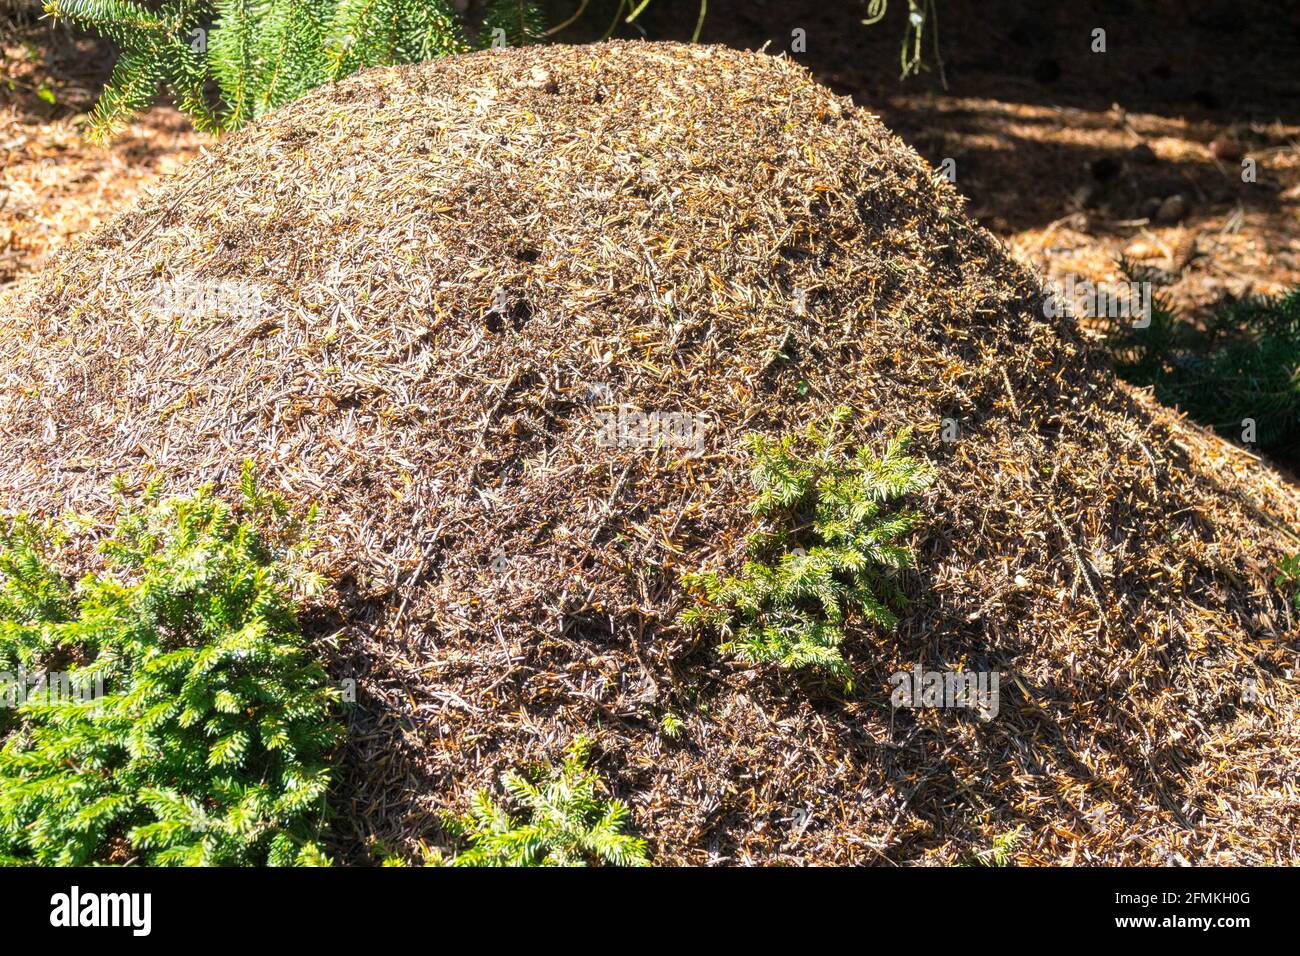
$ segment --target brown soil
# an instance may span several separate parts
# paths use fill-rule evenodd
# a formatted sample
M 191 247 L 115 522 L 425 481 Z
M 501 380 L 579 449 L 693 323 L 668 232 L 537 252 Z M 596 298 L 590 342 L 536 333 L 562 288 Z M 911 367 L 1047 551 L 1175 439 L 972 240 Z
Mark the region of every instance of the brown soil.
M 184 118 L 173 109 L 159 106 L 128 127 L 123 136 L 108 147 L 89 145 L 80 134 L 84 115 L 92 106 L 112 57 L 102 45 L 42 26 L 0 37 L 0 288 L 36 271 L 51 253 L 84 236 L 138 199 L 144 188 L 182 167 L 207 139 L 195 133 Z
M 230 476 L 249 455 L 286 494 L 323 505 L 322 561 L 339 592 L 332 622 L 346 649 L 333 665 L 362 686 L 341 787 L 340 852 L 357 860 L 375 840 L 403 847 L 442 839 L 436 816 L 506 769 L 552 755 L 577 731 L 596 735 L 603 770 L 662 863 L 953 861 L 1021 826 L 1021 862 L 1295 863 L 1295 613 L 1271 578 L 1300 515 L 1300 497 L 1260 463 L 1117 385 L 1070 321 L 1046 319 L 1037 281 L 962 211 L 962 197 L 869 114 L 833 96 L 790 62 L 723 49 L 617 44 L 510 51 L 367 73 L 312 95 L 228 140 L 20 290 L 0 352 L 0 507 L 102 513 L 109 477 L 127 470 L 180 488 Z M 874 444 L 912 424 L 940 479 L 921 499 L 920 569 L 903 581 L 912 601 L 896 633 L 855 627 L 849 645 L 858 691 L 732 661 L 676 624 L 682 570 L 737 565 L 750 527 L 744 434 L 789 432 L 843 402 L 855 408 L 860 439 Z M 1002 713 L 988 724 L 951 710 L 890 713 L 888 675 L 917 665 L 1002 672 Z M 601 445 L 596 413 L 614 405 L 708 416 L 705 453 Z M 178 317 L 159 308 L 159 284 L 260 289 L 270 311 Z M 676 741 L 659 730 L 667 712 L 686 722 Z M 1260 705 L 1242 704 L 1244 681 L 1257 680 Z M 959 422 L 960 440 L 940 441 L 942 419 Z

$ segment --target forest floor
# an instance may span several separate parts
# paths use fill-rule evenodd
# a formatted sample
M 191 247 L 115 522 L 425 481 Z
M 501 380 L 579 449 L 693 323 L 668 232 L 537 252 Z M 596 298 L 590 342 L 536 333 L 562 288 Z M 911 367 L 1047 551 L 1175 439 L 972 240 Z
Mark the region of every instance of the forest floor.
M 1246 5 L 1158 3 L 1165 19 L 1151 23 L 1095 15 L 1086 4 L 1019 17 L 982 5 L 974 11 L 944 9 L 939 33 L 945 89 L 927 39 L 928 72 L 900 83 L 901 3 L 879 24 L 863 27 L 858 3 L 714 1 L 701 39 L 744 48 L 789 49 L 795 29 L 805 30 L 806 51 L 790 54 L 811 68 L 818 80 L 874 112 L 937 168 L 950 158 L 959 190 L 969 198 L 972 215 L 1010 245 L 1016 255 L 1048 277 L 1117 281 L 1120 254 L 1146 266 L 1176 306 L 1194 312 L 1249 293 L 1277 293 L 1300 282 L 1300 81 L 1281 63 L 1294 62 L 1300 27 L 1283 13 L 1256 17 Z M 0 288 L 36 271 L 50 254 L 129 206 L 141 190 L 179 168 L 208 142 L 171 106 L 154 107 L 108 147 L 85 143 L 80 129 L 113 60 L 106 46 L 45 24 L 0 41 Z M 670 3 L 652 5 L 641 22 L 651 38 L 685 39 L 695 22 Z M 1110 24 L 1106 55 L 1089 50 L 1092 22 Z M 1242 160 L 1255 160 L 1256 182 L 1242 182 Z
M 37 271 L 51 254 L 129 207 L 144 188 L 176 170 L 195 155 L 208 138 L 194 131 L 185 117 L 169 106 L 160 106 L 146 113 L 109 146 L 92 145 L 83 138 L 82 126 L 112 63 L 111 53 L 99 43 L 39 25 L 0 43 L 0 288 Z

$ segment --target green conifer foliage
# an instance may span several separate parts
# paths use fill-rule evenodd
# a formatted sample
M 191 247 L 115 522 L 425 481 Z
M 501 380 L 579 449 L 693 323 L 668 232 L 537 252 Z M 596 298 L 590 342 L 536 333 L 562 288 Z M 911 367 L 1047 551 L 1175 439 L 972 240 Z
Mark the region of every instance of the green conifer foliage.
M 1151 387 L 1160 403 L 1178 408 L 1200 423 L 1213 428 L 1229 440 L 1249 443 L 1293 466 L 1300 460 L 1300 289 L 1278 297 L 1251 297 L 1221 305 L 1198 322 L 1177 313 L 1166 297 L 1154 291 L 1150 324 L 1138 327 L 1126 316 L 1097 320 L 1116 372 L 1127 381 L 1142 387 Z M 1123 259 L 1119 265 L 1129 282 L 1140 282 L 1138 270 Z
M 411 63 L 468 50 L 458 21 L 444 0 L 422 3 L 411 0 L 341 0 L 337 5 L 328 31 L 327 50 L 329 80 L 338 80 L 364 67 L 379 64 Z
M 32 695 L 19 703 L 0 752 L 0 862 L 47 865 L 140 862 L 156 865 L 283 865 L 327 862 L 316 842 L 329 780 L 327 758 L 340 733 L 332 715 L 338 695 L 307 646 L 296 618 L 296 600 L 320 586 L 305 568 L 305 527 L 278 497 L 264 493 L 246 467 L 238 513 L 204 489 L 190 497 L 164 499 L 151 487 L 137 508 L 125 504 L 112 534 L 99 545 L 109 569 L 71 585 L 52 567 L 50 549 L 59 539 L 49 528 L 20 519 L 0 540 L 0 661 L 6 671 L 66 671 L 74 687 L 103 687 L 99 697 Z
M 682 623 L 723 634 L 722 650 L 752 662 L 773 662 L 790 669 L 813 668 L 852 684 L 852 670 L 841 649 L 847 623 L 870 623 L 890 629 L 898 623 L 892 609 L 904 601 L 895 575 L 913 563 L 913 553 L 904 540 L 917 523 L 917 513 L 888 511 L 890 502 L 928 486 L 934 476 L 928 465 L 906 454 L 910 434 L 904 430 L 879 457 L 866 448 L 848 449 L 839 434 L 850 412 L 840 407 L 826 424 L 778 440 L 752 435 L 748 444 L 755 461 L 751 479 L 757 493 L 751 508 L 762 524 L 749 540 L 750 558 L 735 577 L 707 571 L 685 575 L 684 582 L 702 601 L 682 614 Z
M 129 0 L 50 0 L 43 5 L 46 14 L 66 20 L 112 40 L 121 54 L 91 116 L 91 136 L 102 140 L 112 136 L 131 117 L 151 106 L 161 90 L 166 90 L 192 118 L 198 128 L 209 130 L 218 128 L 220 121 L 203 94 L 208 75 L 207 59 L 194 39 L 212 5 L 204 0 L 171 0 L 154 9 Z
M 44 11 L 113 40 L 121 56 L 91 118 L 90 138 L 105 141 L 164 92 L 202 129 L 213 132 L 237 128 L 323 84 L 370 66 L 413 63 L 470 49 L 462 23 L 446 0 L 170 0 L 155 6 L 131 0 L 45 0 Z M 510 46 L 541 40 L 545 30 L 537 4 L 496 0 L 486 15 L 494 27 L 500 25 Z M 220 101 L 213 103 L 206 94 L 209 79 L 216 82 Z
M 490 0 L 468 22 L 454 12 L 448 0 L 165 0 L 159 4 L 134 0 L 42 0 L 45 12 L 113 40 L 121 55 L 90 119 L 89 138 L 102 142 L 112 137 L 133 117 L 151 106 L 160 95 L 168 95 L 204 131 L 219 132 L 239 127 L 325 83 L 337 81 L 365 67 L 413 63 L 470 50 L 537 43 L 581 18 L 588 6 L 584 1 L 567 20 L 548 31 L 543 5 L 533 0 Z M 209 80 L 214 81 L 220 96 L 214 103 L 208 95 Z M 625 21 L 630 23 L 649 3 L 644 0 Z M 629 5 L 625 0 L 614 20 L 617 25 Z M 707 7 L 702 1 L 700 25 Z
M 332 4 L 322 4 L 316 0 L 273 0 L 268 5 L 255 41 L 255 57 L 262 67 L 258 77 L 254 113 L 260 115 L 292 101 L 330 79 L 325 58 L 322 54 L 330 21 Z M 224 126 L 231 129 L 239 124 L 228 117 Z
M 502 46 L 519 46 L 540 42 L 546 34 L 546 21 L 539 4 L 525 0 L 492 0 L 488 7 L 479 32 L 479 47 Z
M 1284 557 L 1278 562 L 1277 569 L 1276 585 L 1290 594 L 1293 605 L 1300 611 L 1300 554 L 1292 554 Z
M 503 783 L 509 802 L 525 812 L 522 818 L 513 817 L 484 790 L 473 795 L 469 811 L 455 826 L 472 846 L 451 860 L 457 866 L 583 866 L 593 863 L 617 866 L 648 866 L 645 842 L 622 832 L 630 813 L 623 802 L 602 797 L 603 786 L 598 776 L 586 766 L 591 743 L 581 736 L 571 744 L 561 765 L 533 780 L 514 772 L 503 775 Z

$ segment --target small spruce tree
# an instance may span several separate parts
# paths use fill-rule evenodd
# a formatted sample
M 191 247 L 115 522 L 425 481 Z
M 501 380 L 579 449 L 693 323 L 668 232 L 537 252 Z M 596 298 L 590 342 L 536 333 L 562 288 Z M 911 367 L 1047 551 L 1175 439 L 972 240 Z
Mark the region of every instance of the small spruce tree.
M 839 433 L 850 412 L 840 407 L 826 424 L 777 440 L 752 434 L 748 447 L 756 462 L 751 477 L 757 494 L 750 507 L 763 524 L 749 539 L 750 558 L 735 577 L 707 571 L 685 575 L 684 582 L 701 600 L 682 614 L 681 622 L 723 634 L 722 651 L 753 662 L 774 662 L 791 669 L 811 668 L 829 673 L 852 687 L 852 670 L 841 649 L 846 624 L 857 620 L 892 629 L 897 623 L 892 607 L 904 601 L 895 575 L 912 564 L 913 553 L 904 540 L 919 518 L 915 512 L 889 512 L 888 503 L 927 486 L 934 476 L 928 465 L 906 454 L 910 436 L 906 431 L 890 441 L 879 458 L 866 448 L 849 451 Z
M 472 795 L 469 813 L 452 824 L 471 845 L 452 860 L 454 866 L 583 866 L 593 863 L 617 866 L 648 866 L 645 842 L 623 832 L 630 811 L 624 803 L 601 796 L 603 786 L 598 776 L 586 766 L 591 741 L 581 736 L 571 743 L 560 766 L 530 778 L 510 771 L 501 778 L 510 804 L 525 812 L 522 818 L 515 817 L 485 790 Z
M 0 754 L 0 861 L 13 864 L 80 865 L 138 860 L 155 865 L 282 865 L 326 862 L 317 840 L 329 778 L 327 757 L 340 732 L 331 716 L 337 696 L 297 625 L 296 598 L 320 586 L 303 563 L 305 527 L 278 497 L 263 492 L 247 467 L 242 480 L 243 506 L 238 515 L 206 489 L 191 497 L 164 499 L 151 487 L 140 508 L 127 507 L 100 548 L 111 570 L 70 583 L 53 567 L 51 552 L 61 538 L 47 526 L 20 519 L 0 539 L 0 662 L 12 681 L 20 666 L 30 674 L 67 673 L 67 686 L 94 689 L 95 695 L 27 694 L 12 712 Z

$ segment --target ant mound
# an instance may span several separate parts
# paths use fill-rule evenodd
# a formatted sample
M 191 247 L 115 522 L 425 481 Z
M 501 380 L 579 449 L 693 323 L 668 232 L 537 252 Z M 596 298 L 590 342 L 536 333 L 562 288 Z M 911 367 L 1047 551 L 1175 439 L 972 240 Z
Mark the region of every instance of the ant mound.
M 1039 282 L 964 214 L 960 195 L 869 113 L 835 96 L 786 59 L 700 46 L 613 43 L 495 51 L 364 73 L 314 92 L 215 146 L 169 183 L 9 296 L 0 343 L 0 506 L 9 512 L 106 514 L 113 477 L 155 478 L 176 493 L 230 480 L 252 458 L 267 486 L 321 510 L 316 559 L 332 585 L 327 605 L 308 611 L 337 678 L 357 681 L 349 737 L 336 766 L 335 847 L 345 860 L 367 860 L 369 848 L 445 844 L 441 815 L 508 770 L 552 759 L 578 734 L 594 738 L 593 761 L 659 863 L 959 861 L 1010 850 L 1019 862 L 1296 863 L 1295 613 L 1275 574 L 1300 522 L 1300 500 L 1271 469 L 1118 383 L 1071 319 L 1050 317 Z M 850 601 L 801 612 L 839 616 L 846 675 L 734 654 L 735 622 L 707 631 L 681 617 L 708 599 L 682 582 L 688 572 L 741 574 L 756 530 L 753 434 L 775 439 L 829 420 L 840 407 L 843 448 L 882 448 L 905 429 L 934 480 L 909 494 L 911 566 L 888 571 L 897 623 L 883 626 Z M 942 695 L 897 707 L 898 675 L 973 674 L 987 681 L 983 712 Z M 792 524 L 776 546 L 815 546 Z

